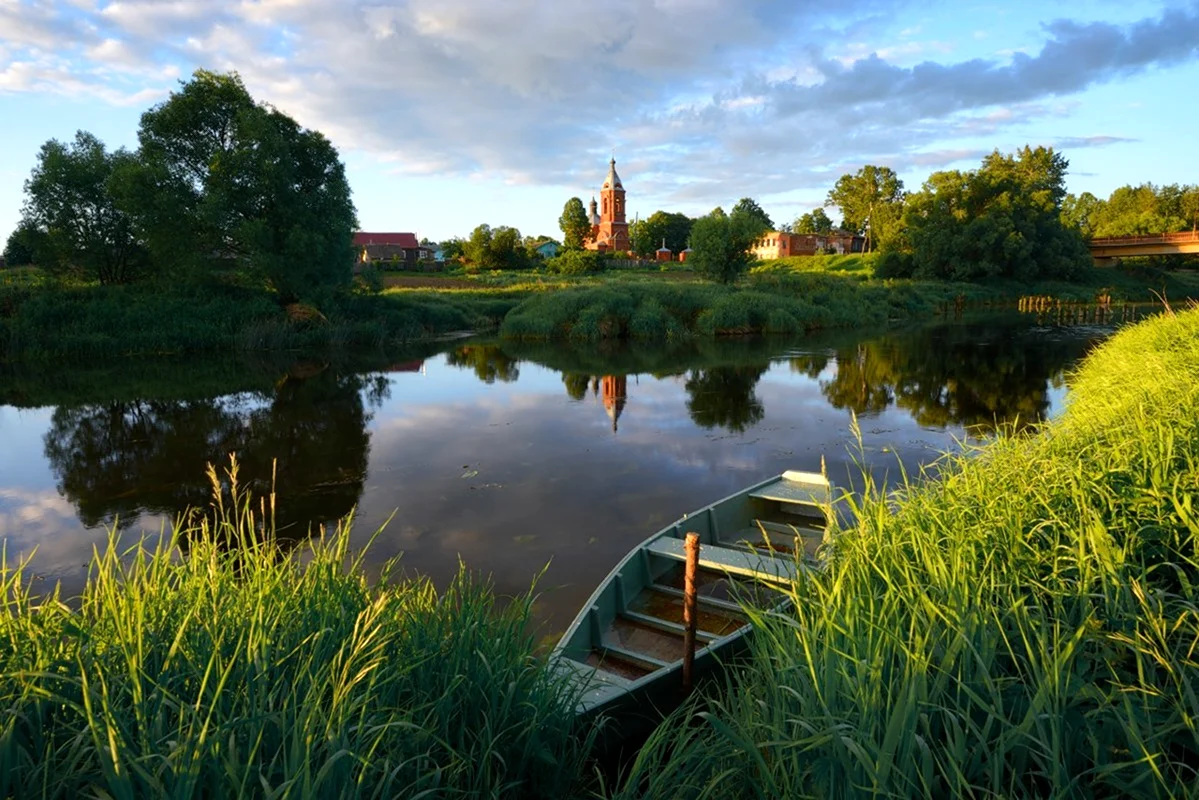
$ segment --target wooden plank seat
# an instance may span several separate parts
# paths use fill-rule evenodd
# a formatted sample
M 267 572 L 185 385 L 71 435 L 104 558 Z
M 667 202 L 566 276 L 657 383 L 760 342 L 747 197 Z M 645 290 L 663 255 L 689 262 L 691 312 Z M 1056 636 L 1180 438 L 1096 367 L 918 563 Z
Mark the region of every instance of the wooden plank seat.
M 797 576 L 796 564 L 792 560 L 772 557 L 764 553 L 749 552 L 713 545 L 702 545 L 699 554 L 699 567 L 722 571 L 730 574 L 783 582 L 794 580 Z M 683 540 L 672 537 L 663 537 L 648 544 L 646 549 L 653 555 L 682 561 L 686 560 Z
M 823 508 L 831 502 L 831 489 L 829 483 L 819 474 L 788 471 L 776 481 L 749 493 L 748 497 L 790 504 L 812 506 Z

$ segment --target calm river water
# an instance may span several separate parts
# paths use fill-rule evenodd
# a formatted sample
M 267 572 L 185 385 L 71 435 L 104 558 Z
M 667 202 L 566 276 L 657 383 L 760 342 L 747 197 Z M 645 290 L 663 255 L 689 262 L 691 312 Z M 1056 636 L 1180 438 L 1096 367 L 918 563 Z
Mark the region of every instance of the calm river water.
M 501 593 L 521 592 L 548 562 L 537 610 L 546 636 L 564 628 L 595 585 L 633 544 L 683 513 L 788 468 L 819 470 L 822 456 L 834 482 L 861 485 L 851 418 L 859 415 L 864 463 L 880 481 L 897 476 L 900 462 L 911 474 L 966 437 L 984 435 L 996 425 L 1033 423 L 1061 410 L 1067 370 L 1111 329 L 1099 327 L 1051 328 L 1016 318 L 836 337 L 605 347 L 460 341 L 354 364 L 298 359 L 264 360 L 137 361 L 97 367 L 0 370 L 0 537 L 10 558 L 35 551 L 33 570 L 47 586 L 59 580 L 68 596 L 80 591 L 93 545 L 103 543 L 112 524 L 128 534 L 155 530 L 186 507 L 207 502 L 206 465 L 237 451 L 245 480 L 266 487 L 277 458 L 278 520 L 293 537 L 358 508 L 355 541 L 361 544 L 394 513 L 372 550 L 376 563 L 402 553 L 402 567 L 446 582 L 460 561 L 490 574 Z

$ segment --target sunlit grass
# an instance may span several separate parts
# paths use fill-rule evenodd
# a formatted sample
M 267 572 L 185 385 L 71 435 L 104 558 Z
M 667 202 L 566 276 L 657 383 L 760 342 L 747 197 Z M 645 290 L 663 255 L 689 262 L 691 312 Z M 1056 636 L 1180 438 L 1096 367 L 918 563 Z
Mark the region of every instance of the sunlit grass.
M 1199 310 L 1175 317 L 1161 317 L 1124 331 L 1089 357 L 1072 380 L 1073 392 L 1065 414 L 1035 435 L 1010 435 L 941 462 L 937 481 L 909 481 L 887 496 L 869 485 L 853 508 L 857 522 L 829 544 L 827 570 L 792 586 L 792 611 L 756 619 L 750 666 L 731 675 L 719 695 L 681 712 L 657 731 L 617 797 L 699 797 L 1179 797 L 1199 794 L 1199 433 Z
M 529 626 L 530 595 L 500 605 L 487 585 L 462 572 L 441 595 L 424 579 L 368 581 L 349 543 L 349 523 L 291 553 L 269 535 L 272 508 L 238 493 L 235 470 L 220 478 L 213 507 L 179 524 L 163 538 L 110 544 L 96 555 L 84 593 L 72 609 L 58 596 L 31 596 L 25 566 L 0 565 L 0 797 L 459 797 L 561 797 L 570 795 L 582 770 L 585 747 L 570 736 L 575 699 L 534 656 Z

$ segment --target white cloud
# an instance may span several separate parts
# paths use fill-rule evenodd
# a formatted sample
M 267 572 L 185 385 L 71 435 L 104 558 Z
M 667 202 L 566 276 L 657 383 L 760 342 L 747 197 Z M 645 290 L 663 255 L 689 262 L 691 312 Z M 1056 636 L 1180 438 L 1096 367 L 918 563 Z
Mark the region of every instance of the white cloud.
M 950 60 L 954 42 L 918 39 L 922 25 L 889 28 L 905 0 L 850 0 L 833 8 L 813 0 L 611 0 L 602 4 L 586 0 L 382 0 L 330 3 L 319 0 L 122 0 L 105 4 L 0 1 L 0 92 L 92 93 L 115 104 L 147 104 L 163 97 L 177 75 L 199 66 L 240 72 L 254 94 L 328 134 L 340 146 L 372 154 L 403 174 L 493 175 L 516 183 L 575 184 L 615 147 L 639 178 L 639 192 L 680 201 L 726 202 L 744 193 L 760 196 L 826 183 L 829 175 L 869 159 L 894 165 L 927 163 L 930 155 L 966 149 L 954 139 L 1010 130 L 1034 118 L 1071 112 L 1056 103 L 1097 83 L 1197 58 L 1199 9 L 1177 7 L 1130 25 L 1054 21 L 1043 26 L 1043 44 L 992 59 Z

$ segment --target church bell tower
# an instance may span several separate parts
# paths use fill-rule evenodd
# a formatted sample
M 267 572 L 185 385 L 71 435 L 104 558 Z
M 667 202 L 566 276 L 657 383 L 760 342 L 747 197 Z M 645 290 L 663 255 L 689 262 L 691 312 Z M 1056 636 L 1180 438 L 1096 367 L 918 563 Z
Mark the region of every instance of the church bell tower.
M 630 250 L 630 243 L 625 204 L 625 190 L 616 171 L 614 157 L 610 162 L 608 173 L 600 192 L 600 222 L 595 241 L 596 247 L 616 252 L 626 252 Z

